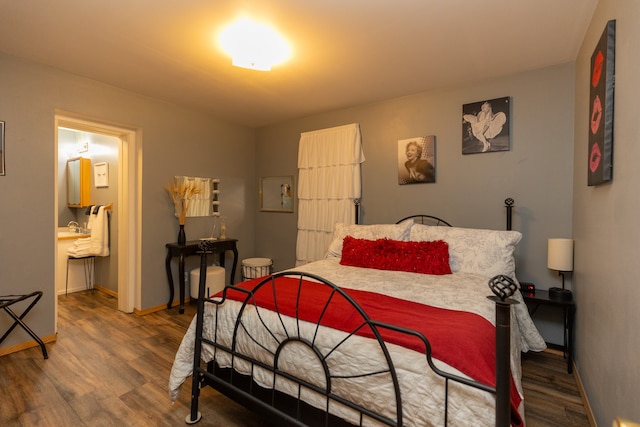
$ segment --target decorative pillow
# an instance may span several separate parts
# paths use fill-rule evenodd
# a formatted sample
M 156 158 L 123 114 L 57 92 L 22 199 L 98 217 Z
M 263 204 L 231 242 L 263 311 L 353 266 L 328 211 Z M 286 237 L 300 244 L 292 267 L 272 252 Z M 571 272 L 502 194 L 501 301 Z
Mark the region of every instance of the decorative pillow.
M 351 236 L 357 238 L 373 240 L 386 238 L 387 239 L 403 241 L 407 241 L 409 237 L 409 233 L 412 223 L 400 224 L 386 224 L 364 225 L 337 223 L 334 230 L 333 240 L 330 245 L 328 250 L 327 257 L 342 257 L 343 239 L 347 236 Z
M 383 270 L 402 271 L 436 275 L 451 274 L 449 259 L 448 245 L 445 241 L 423 242 L 412 242 L 383 239 L 374 240 L 358 239 L 348 236 L 344 238 L 342 254 L 340 264 L 344 265 Z
M 523 235 L 517 231 L 507 231 L 436 226 L 426 226 L 415 224 L 411 228 L 409 241 L 428 241 L 443 240 L 449 244 L 449 260 L 452 271 L 473 273 L 491 277 L 502 274 L 515 278 L 515 265 L 514 252 Z

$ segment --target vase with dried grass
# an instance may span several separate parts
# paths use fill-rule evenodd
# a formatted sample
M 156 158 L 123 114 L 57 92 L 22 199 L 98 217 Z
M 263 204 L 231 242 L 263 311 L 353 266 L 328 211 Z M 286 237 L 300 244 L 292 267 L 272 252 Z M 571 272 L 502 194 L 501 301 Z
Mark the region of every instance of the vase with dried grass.
M 183 245 L 186 243 L 186 237 L 184 229 L 188 210 L 191 202 L 194 197 L 202 191 L 194 181 L 174 180 L 173 184 L 165 184 L 164 188 L 168 193 L 172 200 L 179 223 L 178 244 Z

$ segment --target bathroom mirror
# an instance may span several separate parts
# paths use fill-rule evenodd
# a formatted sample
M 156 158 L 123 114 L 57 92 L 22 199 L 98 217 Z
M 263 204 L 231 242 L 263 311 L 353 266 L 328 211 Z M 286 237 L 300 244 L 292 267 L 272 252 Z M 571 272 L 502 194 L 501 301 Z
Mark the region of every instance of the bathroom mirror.
M 193 185 L 198 189 L 198 193 L 194 195 L 189 204 L 186 216 L 188 217 L 219 216 L 219 208 L 220 204 L 219 197 L 220 191 L 219 186 L 221 180 L 214 178 L 183 176 L 175 176 L 174 179 L 175 184 L 184 186 Z M 176 216 L 178 216 L 177 207 L 176 208 Z
M 294 184 L 294 180 L 293 176 L 276 176 L 272 177 L 264 177 L 260 179 L 260 211 L 273 212 L 284 212 L 291 213 L 294 211 L 293 207 L 294 203 L 293 198 Z
M 90 178 L 91 160 L 87 158 L 79 158 L 71 159 L 67 161 L 67 201 L 68 207 L 79 208 L 90 206 Z

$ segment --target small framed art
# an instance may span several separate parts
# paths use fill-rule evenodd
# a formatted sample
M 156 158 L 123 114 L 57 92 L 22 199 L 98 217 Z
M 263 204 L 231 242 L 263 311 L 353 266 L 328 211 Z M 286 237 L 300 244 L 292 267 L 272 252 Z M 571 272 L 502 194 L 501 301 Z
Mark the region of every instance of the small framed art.
M 275 176 L 271 177 L 262 177 L 259 182 L 260 186 L 259 190 L 260 202 L 260 211 L 267 212 L 284 212 L 293 213 L 294 209 L 293 190 L 294 180 L 294 176 Z
M 94 182 L 96 188 L 107 187 L 109 186 L 109 171 L 107 162 L 102 162 L 94 164 Z
M 424 136 L 400 140 L 398 142 L 398 182 L 400 185 L 416 183 L 435 183 L 435 136 Z
M 510 148 L 510 97 L 505 97 L 494 99 L 486 100 L 463 105 L 462 120 L 462 154 L 468 154 L 501 151 L 508 151 Z

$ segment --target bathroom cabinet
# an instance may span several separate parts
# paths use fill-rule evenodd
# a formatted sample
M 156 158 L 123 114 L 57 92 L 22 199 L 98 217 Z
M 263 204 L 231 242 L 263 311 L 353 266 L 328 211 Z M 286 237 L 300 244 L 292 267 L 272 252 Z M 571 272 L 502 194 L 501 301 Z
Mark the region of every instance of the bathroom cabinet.
M 91 169 L 91 159 L 81 157 L 68 160 L 67 165 L 67 183 L 68 207 L 79 208 L 90 206 Z

